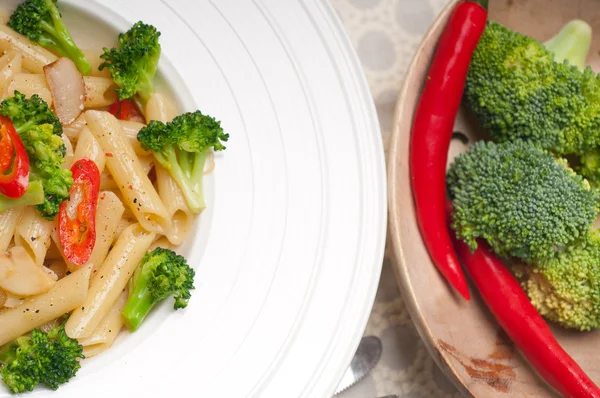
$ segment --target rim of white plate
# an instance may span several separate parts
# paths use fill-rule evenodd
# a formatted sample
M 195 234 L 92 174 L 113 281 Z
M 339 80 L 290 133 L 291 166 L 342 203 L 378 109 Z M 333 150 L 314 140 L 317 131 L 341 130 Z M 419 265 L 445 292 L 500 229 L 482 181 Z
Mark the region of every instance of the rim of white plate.
M 375 109 L 357 58 L 333 9 L 326 1 L 276 0 L 213 1 L 173 0 L 165 1 L 65 0 L 65 19 L 72 10 L 88 13 L 122 32 L 139 19 L 157 26 L 162 33 L 163 59 L 160 65 L 161 74 L 176 91 L 183 110 L 199 109 L 216 117 L 231 136 L 227 150 L 218 156 L 216 169 L 208 186 L 208 211 L 201 216 L 198 230 L 182 250 L 197 272 L 196 290 L 187 310 L 174 313 L 166 302 L 157 309 L 137 333 L 119 338 L 114 349 L 84 363 L 78 376 L 58 391 L 60 397 L 79 397 L 83 388 L 88 396 L 136 396 L 317 397 L 331 395 L 353 355 L 366 324 L 378 285 L 385 241 L 387 208 L 384 154 Z M 34 396 L 57 396 L 53 392 L 38 390 Z

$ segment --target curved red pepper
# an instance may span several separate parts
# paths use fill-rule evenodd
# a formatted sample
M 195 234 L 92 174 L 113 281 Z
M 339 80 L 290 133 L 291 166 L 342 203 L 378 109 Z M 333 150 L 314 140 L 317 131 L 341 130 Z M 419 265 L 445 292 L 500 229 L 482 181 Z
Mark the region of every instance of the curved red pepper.
M 581 398 L 600 398 L 600 390 L 597 386 L 562 347 L 553 335 L 550 328 L 532 304 L 518 282 L 500 260 L 491 252 L 487 243 L 479 239 L 477 248 L 473 254 L 467 244 L 457 238 L 453 232 L 453 238 L 460 258 L 480 293 L 483 300 L 501 326 L 518 348 L 544 380 L 566 397 Z
M 74 182 L 70 190 L 70 198 L 61 204 L 58 218 L 59 238 L 65 257 L 75 265 L 84 265 L 89 259 L 95 244 L 96 234 L 95 222 L 100 182 L 100 173 L 95 163 L 91 159 L 83 158 L 75 162 L 71 168 Z
M 0 115 L 0 193 L 10 198 L 18 198 L 23 196 L 28 187 L 30 166 L 26 150 L 11 121 L 6 117 Z
M 438 44 L 416 112 L 413 123 L 410 147 L 410 171 L 417 218 L 422 237 L 434 264 L 450 284 L 466 299 L 470 298 L 466 279 L 459 265 L 446 224 L 445 212 L 446 190 L 446 167 L 449 147 L 455 121 L 461 101 L 468 70 L 473 53 L 486 26 L 487 12 L 480 4 L 473 2 L 463 2 L 457 6 L 450 18 Z
M 113 114 L 117 119 L 122 120 L 131 120 L 135 121 L 144 122 L 144 118 L 142 114 L 133 100 L 129 99 L 121 100 L 117 99 L 111 106 L 109 109 L 109 113 Z

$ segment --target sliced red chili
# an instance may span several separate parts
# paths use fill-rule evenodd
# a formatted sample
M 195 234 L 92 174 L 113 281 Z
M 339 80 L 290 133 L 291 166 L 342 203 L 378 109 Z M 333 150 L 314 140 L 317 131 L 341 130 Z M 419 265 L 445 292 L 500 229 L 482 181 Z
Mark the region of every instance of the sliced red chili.
M 89 259 L 95 244 L 96 236 L 95 220 L 100 182 L 100 173 L 95 163 L 91 159 L 83 158 L 73 164 L 71 170 L 74 181 L 70 191 L 70 199 L 61 203 L 59 214 L 59 238 L 65 257 L 75 265 L 84 265 Z
M 111 106 L 108 111 L 120 120 L 129 120 L 144 123 L 145 119 L 134 101 L 130 99 L 121 100 L 117 99 Z
M 6 117 L 0 115 L 0 193 L 10 198 L 19 198 L 24 194 L 28 186 L 30 165 L 26 150 L 22 142 L 10 120 Z

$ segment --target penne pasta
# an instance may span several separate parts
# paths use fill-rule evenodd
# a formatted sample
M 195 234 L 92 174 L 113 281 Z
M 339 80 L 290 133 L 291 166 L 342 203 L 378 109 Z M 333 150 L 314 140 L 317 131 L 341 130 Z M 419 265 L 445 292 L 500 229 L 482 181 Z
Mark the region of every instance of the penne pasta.
M 85 109 L 109 106 L 117 100 L 117 93 L 113 90 L 117 87 L 112 79 L 104 77 L 85 76 L 84 80 L 86 92 Z
M 141 123 L 133 121 L 119 121 L 121 125 L 124 134 L 138 156 L 148 156 L 152 154 L 151 151 L 143 150 L 140 143 L 137 139 L 137 134 L 145 125 Z
M 24 210 L 22 217 L 15 230 L 14 240 L 16 245 L 24 247 L 37 265 L 42 265 L 50 244 L 51 235 L 55 228 L 55 224 L 41 217 L 36 213 L 36 209 L 32 206 L 28 206 Z
M 165 234 L 168 239 L 173 245 L 177 245 L 181 244 L 191 231 L 193 226 L 194 216 L 189 208 L 181 190 L 177 184 L 172 178 L 166 169 L 159 164 L 155 164 L 156 177 L 156 181 L 158 192 L 167 210 L 168 216 L 171 221 L 171 228 Z
M 68 271 L 67 265 L 65 261 L 62 259 L 58 259 L 56 260 L 50 261 L 47 266 L 48 269 L 52 271 L 57 278 L 59 280 L 66 276 Z
M 113 306 L 121 293 L 155 237 L 154 233 L 145 231 L 140 224 L 136 223 L 128 227 L 119 238 L 102 265 L 92 280 L 88 295 L 80 306 L 74 310 L 66 324 L 65 329 L 68 335 L 73 338 L 83 338 L 91 336 L 94 331 Z
M 139 157 L 140 163 L 145 174 L 148 175 L 154 166 L 155 160 L 156 159 L 152 156 L 146 156 L 142 157 Z
M 176 251 L 176 245 L 174 245 L 168 240 L 166 236 L 159 236 L 150 246 L 148 250 L 149 251 L 151 251 L 158 247 L 171 250 Z
M 100 186 L 100 190 L 118 190 L 118 188 L 117 184 L 111 174 L 105 170 L 101 175 Z
M 16 32 L 6 25 L 0 24 L 0 52 L 6 52 L 14 50 L 22 54 L 23 60 L 23 67 L 32 73 L 42 74 L 44 66 L 53 62 L 58 58 L 49 51 L 42 47 L 33 43 L 26 37 Z
M 87 267 L 74 272 L 58 281 L 50 290 L 42 294 L 26 299 L 19 305 L 13 308 L 0 311 L 0 346 L 46 323 L 71 311 L 83 303 L 87 295 L 91 269 Z
M 76 148 L 75 150 L 73 163 L 82 158 L 88 158 L 95 162 L 101 174 L 102 174 L 105 164 L 105 155 L 96 139 L 87 126 L 84 126 L 79 134 Z
M 94 248 L 88 261 L 92 266 L 92 272 L 95 274 L 97 270 L 103 263 L 115 238 L 118 226 L 125 209 L 120 199 L 113 193 L 109 191 L 103 191 L 99 193 L 99 199 L 96 214 L 96 241 Z
M 105 61 L 99 57 L 104 53 L 102 50 L 82 50 L 87 60 L 92 68 L 91 76 L 112 78 L 111 77 L 110 73 L 107 68 L 102 69 L 104 70 L 99 70 L 99 66 Z
M 87 123 L 106 156 L 106 166 L 116 182 L 126 204 L 133 212 L 137 220 L 147 231 L 161 233 L 169 230 L 171 222 L 168 218 L 167 211 L 158 194 L 146 174 L 140 161 L 134 152 L 132 147 L 122 134 L 122 129 L 116 118 L 107 112 L 95 111 L 86 111 Z
M 176 116 L 176 108 L 172 101 L 167 98 L 166 95 L 159 93 L 153 93 L 148 100 L 146 106 L 146 120 L 148 124 L 152 120 L 156 120 L 164 123 L 169 122 Z
M 0 60 L 0 96 L 2 99 L 13 94 L 14 93 L 9 93 L 8 89 L 13 78 L 16 73 L 21 73 L 22 63 L 22 54 L 12 51 L 5 54 Z
M 0 213 L 0 252 L 5 252 L 9 247 L 10 243 L 13 238 L 16 228 L 20 221 L 25 209 L 24 207 L 15 207 L 6 210 Z
M 9 96 L 13 95 L 14 91 L 18 91 L 27 97 L 31 97 L 35 94 L 39 95 L 49 106 L 52 106 L 53 99 L 44 75 L 23 73 L 15 73 L 8 87 Z
M 121 314 L 121 312 L 127 301 L 128 297 L 128 292 L 127 289 L 122 292 L 113 306 L 94 331 L 90 337 L 79 339 L 79 343 L 83 346 L 83 355 L 87 358 L 100 354 L 110 348 L 123 326 L 123 320 Z
M 135 219 L 134 218 L 130 218 L 125 215 L 119 220 L 115 233 L 114 238 L 113 244 L 129 226 L 135 223 Z
M 69 139 L 73 144 L 76 144 L 78 140 L 78 137 L 83 127 L 87 125 L 84 113 L 82 113 L 74 122 L 69 125 L 63 127 L 63 132 Z

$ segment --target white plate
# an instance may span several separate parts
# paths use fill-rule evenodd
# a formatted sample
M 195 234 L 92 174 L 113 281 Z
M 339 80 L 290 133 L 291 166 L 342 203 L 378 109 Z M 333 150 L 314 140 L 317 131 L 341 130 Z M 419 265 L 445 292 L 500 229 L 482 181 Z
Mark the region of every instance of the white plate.
M 173 313 L 171 301 L 160 306 L 134 336 L 124 334 L 109 352 L 84 362 L 79 375 L 56 393 L 39 389 L 33 396 L 72 397 L 90 396 L 257 397 L 326 397 L 333 392 L 357 346 L 370 311 L 380 275 L 386 228 L 386 202 L 384 157 L 375 110 L 356 56 L 331 6 L 323 0 L 172 0 L 166 1 L 72 0 L 62 2 L 65 18 L 82 47 L 111 45 L 117 31 L 124 31 L 139 20 L 156 25 L 162 33 L 163 56 L 160 66 L 162 78 L 177 95 L 184 111 L 199 109 L 216 117 L 231 136 L 226 151 L 218 155 L 216 170 L 208 180 L 208 209 L 199 220 L 197 232 L 182 251 L 197 271 L 196 288 L 188 309 Z

